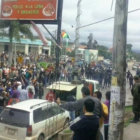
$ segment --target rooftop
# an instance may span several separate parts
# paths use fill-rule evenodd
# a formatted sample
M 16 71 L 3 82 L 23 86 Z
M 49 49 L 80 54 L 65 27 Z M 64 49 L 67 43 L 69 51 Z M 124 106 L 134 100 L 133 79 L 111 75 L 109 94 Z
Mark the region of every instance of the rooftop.
M 47 100 L 37 99 L 31 99 L 24 101 L 11 105 L 6 106 L 12 108 L 26 111 L 30 112 L 33 106 L 39 106 L 39 104 L 46 104 L 44 103 L 48 104 L 46 103 L 50 104 Z
M 43 44 L 43 43 L 40 39 L 36 39 L 32 40 L 25 38 L 26 39 L 22 38 L 21 37 L 20 41 L 18 41 L 14 39 L 13 38 L 13 43 L 18 43 L 28 45 L 38 45 L 42 46 Z M 9 43 L 10 41 L 8 37 L 0 37 L 0 42 L 3 43 Z M 51 41 L 48 41 L 48 46 L 51 46 Z

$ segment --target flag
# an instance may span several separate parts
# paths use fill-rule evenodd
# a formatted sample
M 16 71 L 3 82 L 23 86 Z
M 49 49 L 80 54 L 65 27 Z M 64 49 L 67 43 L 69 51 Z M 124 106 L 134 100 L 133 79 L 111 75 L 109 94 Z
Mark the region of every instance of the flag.
M 69 35 L 64 31 L 62 31 L 61 35 L 63 39 L 65 38 L 69 39 Z
M 36 24 L 35 24 L 32 20 L 31 23 L 35 31 L 37 32 L 40 39 L 40 41 L 41 39 L 45 47 L 46 46 L 48 45 L 48 42 L 46 38 L 42 33 Z

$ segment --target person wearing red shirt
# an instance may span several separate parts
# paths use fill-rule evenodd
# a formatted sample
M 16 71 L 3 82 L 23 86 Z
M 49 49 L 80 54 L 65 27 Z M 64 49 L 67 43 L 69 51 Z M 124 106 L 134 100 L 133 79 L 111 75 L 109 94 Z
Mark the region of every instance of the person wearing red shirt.
M 51 90 L 47 93 L 46 97 L 46 101 L 47 100 L 51 102 L 54 102 L 56 100 L 55 93 L 54 94 L 53 90 Z

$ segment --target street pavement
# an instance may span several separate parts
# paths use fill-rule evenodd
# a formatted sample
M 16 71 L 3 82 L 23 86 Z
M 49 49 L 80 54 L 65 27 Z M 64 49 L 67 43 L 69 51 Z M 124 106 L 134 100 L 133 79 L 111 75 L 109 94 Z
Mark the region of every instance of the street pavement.
M 133 98 L 131 92 L 131 90 L 129 86 L 129 82 L 127 80 L 126 83 L 126 99 L 125 106 L 131 106 L 133 103 Z M 132 70 L 133 63 L 128 63 L 128 69 L 126 70 L 130 70 L 131 73 L 134 77 L 136 75 L 136 71 Z
M 131 123 L 128 127 L 124 128 L 124 135 L 123 140 L 140 140 L 140 122 L 136 124 L 135 123 Z

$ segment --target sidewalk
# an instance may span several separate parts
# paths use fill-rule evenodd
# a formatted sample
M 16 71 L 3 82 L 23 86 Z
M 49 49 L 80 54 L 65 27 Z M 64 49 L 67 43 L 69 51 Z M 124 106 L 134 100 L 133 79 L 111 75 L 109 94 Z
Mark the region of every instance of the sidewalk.
M 140 122 L 138 123 L 134 124 L 136 123 L 131 123 L 128 127 L 124 128 L 124 136 L 123 140 L 140 140 Z
M 130 83 L 126 82 L 126 97 L 125 106 L 132 106 L 133 102 L 133 98 L 131 93 L 131 89 L 129 88 L 129 84 Z

